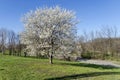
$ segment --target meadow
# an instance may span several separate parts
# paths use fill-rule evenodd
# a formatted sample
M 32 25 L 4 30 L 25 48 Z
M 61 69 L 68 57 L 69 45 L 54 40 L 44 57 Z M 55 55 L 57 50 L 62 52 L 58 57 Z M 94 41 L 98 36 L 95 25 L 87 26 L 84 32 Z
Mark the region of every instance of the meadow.
M 120 69 L 118 68 L 111 67 L 107 66 L 102 66 L 98 65 L 88 64 L 77 62 L 73 62 L 58 60 L 54 60 L 54 64 L 49 64 L 49 60 L 47 59 L 42 59 L 30 58 L 20 57 L 4 55 L 0 55 L 0 80 L 119 80 L 120 78 Z

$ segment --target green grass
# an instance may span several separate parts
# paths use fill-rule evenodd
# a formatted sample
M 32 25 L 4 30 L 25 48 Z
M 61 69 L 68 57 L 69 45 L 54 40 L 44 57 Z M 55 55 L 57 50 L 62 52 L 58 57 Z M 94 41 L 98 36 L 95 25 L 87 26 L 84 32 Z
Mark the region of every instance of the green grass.
M 108 67 L 103 66 L 93 65 L 80 63 L 78 62 L 69 62 L 57 60 L 54 60 L 54 64 L 50 65 L 48 59 L 42 59 L 28 58 L 20 57 L 10 56 L 6 56 L 0 55 L 0 80 L 120 80 L 120 69 L 107 66 Z

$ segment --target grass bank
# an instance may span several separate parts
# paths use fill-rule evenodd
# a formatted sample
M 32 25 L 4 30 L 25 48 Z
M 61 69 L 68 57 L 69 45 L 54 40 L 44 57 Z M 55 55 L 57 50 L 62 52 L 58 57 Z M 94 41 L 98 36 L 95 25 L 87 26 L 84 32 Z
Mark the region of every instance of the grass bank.
M 107 67 L 95 65 L 89 64 L 85 64 L 77 62 L 71 62 L 56 60 L 54 60 L 54 64 L 50 65 L 48 59 L 42 59 L 28 58 L 20 57 L 10 56 L 0 55 L 0 80 L 74 80 L 72 79 L 81 80 L 119 80 L 120 78 L 120 69 L 112 67 L 106 66 Z

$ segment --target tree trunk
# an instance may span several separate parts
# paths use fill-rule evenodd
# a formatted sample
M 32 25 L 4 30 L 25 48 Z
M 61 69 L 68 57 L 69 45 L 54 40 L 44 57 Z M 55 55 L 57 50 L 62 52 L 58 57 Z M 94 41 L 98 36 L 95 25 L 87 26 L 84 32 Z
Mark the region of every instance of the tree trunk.
M 50 55 L 50 64 L 53 64 L 53 56 L 52 53 L 53 55 L 53 51 Z
M 3 49 L 2 52 L 3 56 L 5 54 Z
M 9 55 L 12 55 L 12 52 L 10 48 L 9 51 Z
M 4 56 L 5 53 L 3 45 L 2 48 L 2 53 Z
M 53 50 L 54 44 L 53 40 L 52 38 L 51 43 L 52 49 L 50 55 L 50 64 L 53 64 L 53 58 L 54 48 Z
M 25 51 L 24 53 L 24 57 L 27 57 L 27 53 Z

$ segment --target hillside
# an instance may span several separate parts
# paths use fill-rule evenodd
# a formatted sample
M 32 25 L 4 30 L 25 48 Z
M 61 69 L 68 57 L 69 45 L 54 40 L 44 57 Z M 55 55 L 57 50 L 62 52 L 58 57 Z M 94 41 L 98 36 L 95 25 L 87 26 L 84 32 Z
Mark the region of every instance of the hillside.
M 112 79 L 116 80 L 120 79 L 120 69 L 111 67 L 105 67 L 96 65 L 80 63 L 78 62 L 69 62 L 57 60 L 54 60 L 54 64 L 50 65 L 48 62 L 48 59 L 44 59 L 26 58 L 22 57 L 6 56 L 0 55 L 0 80 L 68 80 L 72 79 L 83 80 L 114 80 Z

